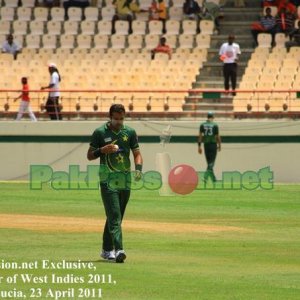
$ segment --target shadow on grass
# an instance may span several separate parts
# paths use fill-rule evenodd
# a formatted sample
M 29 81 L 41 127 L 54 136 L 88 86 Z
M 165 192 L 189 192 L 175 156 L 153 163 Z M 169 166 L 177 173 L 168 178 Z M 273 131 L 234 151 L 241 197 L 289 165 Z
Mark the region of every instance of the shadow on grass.
M 97 260 L 85 260 L 87 261 L 80 260 L 81 263 L 116 263 L 115 260 L 108 260 L 101 259 Z M 78 261 L 69 260 L 71 261 L 67 261 L 65 262 L 78 263 Z

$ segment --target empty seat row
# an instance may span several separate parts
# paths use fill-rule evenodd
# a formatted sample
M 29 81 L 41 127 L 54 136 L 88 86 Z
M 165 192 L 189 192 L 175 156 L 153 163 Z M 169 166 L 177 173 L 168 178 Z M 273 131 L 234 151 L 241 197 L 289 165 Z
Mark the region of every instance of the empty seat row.
M 59 36 L 51 35 L 34 35 L 30 34 L 25 36 L 25 44 L 26 48 L 33 49 L 46 48 L 55 49 L 59 47 L 63 48 L 72 49 L 76 47 L 86 49 L 94 48 L 103 49 L 111 48 L 118 49 L 123 49 L 127 47 L 134 49 L 143 49 L 141 48 L 151 49 L 155 48 L 159 43 L 160 35 L 151 35 L 151 34 L 143 36 L 137 35 L 129 35 L 128 37 L 120 35 L 114 35 L 110 36 L 106 35 L 97 35 L 93 36 L 83 35 L 76 35 L 78 36 L 64 34 Z M 180 47 L 181 48 L 187 48 L 191 49 L 195 47 L 207 49 L 210 45 L 210 36 L 201 34 L 195 35 L 189 35 L 184 34 L 177 36 L 175 35 L 167 37 L 167 43 L 172 48 Z M 19 45 L 24 47 L 24 35 L 15 36 L 15 40 Z
M 15 9 L 11 7 L 4 6 L 0 8 L 0 19 L 9 21 L 18 20 L 28 21 L 32 20 L 45 21 L 51 20 L 60 21 L 65 21 L 65 9 L 58 7 L 53 7 L 49 12 L 49 9 L 44 7 L 36 7 L 32 9 L 28 7 L 19 7 Z M 102 11 L 95 7 L 87 7 L 84 11 L 84 15 L 81 8 L 72 7 L 68 9 L 68 14 L 69 20 L 80 21 L 84 18 L 85 20 L 96 21 L 100 19 L 100 12 Z M 111 8 L 110 11 L 112 13 Z

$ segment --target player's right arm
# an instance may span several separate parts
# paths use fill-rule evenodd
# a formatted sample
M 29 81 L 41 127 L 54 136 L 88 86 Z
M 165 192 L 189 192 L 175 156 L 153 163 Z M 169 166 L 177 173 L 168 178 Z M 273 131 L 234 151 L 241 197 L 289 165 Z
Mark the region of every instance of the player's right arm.
M 101 135 L 97 130 L 95 130 L 92 136 L 90 146 L 87 153 L 87 158 L 89 161 L 94 160 L 99 158 L 101 154 L 109 154 L 118 151 L 115 147 L 115 145 L 113 144 L 104 145 L 102 136 Z
M 109 154 L 117 152 L 117 151 L 114 144 L 109 144 L 102 147 L 96 148 L 90 146 L 87 153 L 87 159 L 90 160 L 94 160 L 99 158 L 100 156 L 100 154 Z
M 201 154 L 202 154 L 202 148 L 201 146 L 203 142 L 203 137 L 204 127 L 202 124 L 200 127 L 198 139 L 198 153 Z

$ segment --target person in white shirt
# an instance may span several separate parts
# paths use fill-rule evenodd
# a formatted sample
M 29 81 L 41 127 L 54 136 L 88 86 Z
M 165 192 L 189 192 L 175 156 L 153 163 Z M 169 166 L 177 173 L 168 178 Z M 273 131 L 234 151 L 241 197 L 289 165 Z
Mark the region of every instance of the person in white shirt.
M 2 53 L 9 53 L 13 55 L 15 60 L 17 58 L 17 54 L 20 53 L 21 49 L 21 48 L 18 44 L 14 42 L 14 39 L 12 34 L 10 34 L 7 36 L 7 40 L 3 43 L 2 48 Z
M 239 57 L 241 53 L 239 45 L 236 43 L 234 43 L 235 38 L 233 35 L 229 35 L 227 43 L 223 43 L 221 47 L 219 52 L 220 58 L 223 62 L 224 63 L 223 67 L 224 83 L 224 87 L 226 91 L 226 95 L 230 89 L 229 82 L 231 80 L 232 93 L 233 97 L 236 93 L 235 93 L 237 77 L 237 64 Z
M 56 64 L 52 63 L 51 63 L 47 66 L 49 67 L 50 79 L 50 83 L 49 85 L 45 87 L 41 87 L 41 90 L 48 89 L 50 89 L 48 99 L 46 105 L 46 109 L 48 113 L 51 120 L 62 120 L 62 116 L 60 111 L 59 100 L 60 95 L 59 88 L 59 83 L 61 80 L 61 78 L 58 70 Z

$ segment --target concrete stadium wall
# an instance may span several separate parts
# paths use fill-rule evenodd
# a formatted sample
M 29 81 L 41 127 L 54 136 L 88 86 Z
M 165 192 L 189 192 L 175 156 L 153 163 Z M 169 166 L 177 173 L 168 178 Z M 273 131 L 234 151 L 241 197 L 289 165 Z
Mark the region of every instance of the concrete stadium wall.
M 99 127 L 103 122 L 86 121 L 75 122 L 71 121 L 67 122 L 6 122 L 2 121 L 0 125 L 0 147 L 1 159 L 0 180 L 27 180 L 30 165 L 46 164 L 51 166 L 56 171 L 68 171 L 69 165 L 79 164 L 81 170 L 85 171 L 87 165 L 98 164 L 98 161 L 89 162 L 86 158 L 89 138 L 95 128 Z M 219 121 L 220 131 L 223 140 L 222 151 L 218 153 L 215 169 L 217 177 L 221 176 L 223 171 L 238 171 L 243 172 L 249 170 L 257 171 L 262 168 L 269 166 L 274 173 L 274 182 L 291 183 L 300 183 L 300 121 L 281 121 L 237 121 L 231 120 L 229 121 Z M 205 158 L 197 153 L 197 147 L 196 138 L 201 120 L 193 121 L 129 121 L 125 123 L 136 129 L 140 139 L 140 146 L 144 159 L 144 171 L 155 169 L 155 161 L 156 153 L 165 152 L 170 153 L 172 166 L 183 163 L 191 165 L 198 171 L 205 170 L 206 166 Z M 172 137 L 171 143 L 163 147 L 158 141 L 162 130 L 171 124 Z

